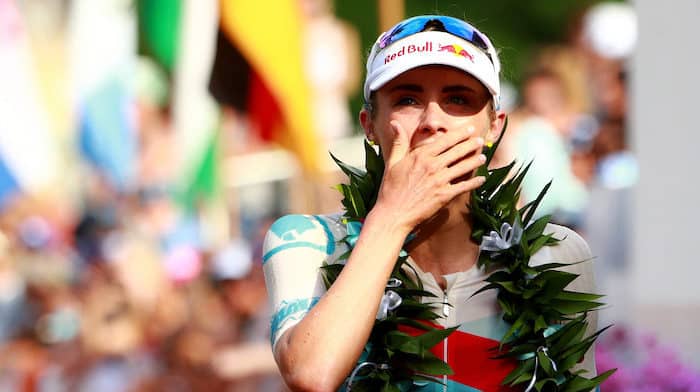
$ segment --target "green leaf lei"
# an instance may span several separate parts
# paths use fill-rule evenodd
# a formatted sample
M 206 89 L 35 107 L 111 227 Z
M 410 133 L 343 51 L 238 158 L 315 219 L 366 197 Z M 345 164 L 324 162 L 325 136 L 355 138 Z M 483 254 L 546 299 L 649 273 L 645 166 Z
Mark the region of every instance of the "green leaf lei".
M 551 263 L 533 267 L 529 265 L 530 257 L 543 247 L 556 245 L 560 240 L 543 232 L 551 216 L 545 216 L 533 221 L 535 211 L 551 184 L 544 187 L 535 200 L 518 209 L 520 186 L 530 166 L 521 167 L 510 177 L 515 162 L 501 168 L 491 170 L 487 168 L 503 136 L 503 131 L 499 139 L 492 147 L 483 148 L 488 161 L 475 173 L 486 177 L 485 183 L 471 194 L 472 240 L 480 244 L 488 233 L 503 231 L 503 226 L 524 228 L 513 246 L 495 250 L 481 249 L 478 265 L 494 272 L 486 279 L 487 284 L 475 294 L 492 289 L 498 289 L 497 300 L 503 312 L 503 318 L 511 327 L 494 350 L 494 358 L 517 359 L 518 365 L 501 383 L 539 391 L 586 391 L 597 387 L 616 370 L 610 370 L 594 378 L 585 378 L 580 371 L 572 370 L 606 327 L 589 336 L 584 336 L 587 328 L 586 313 L 601 306 L 601 295 L 569 291 L 564 288 L 579 276 L 556 269 L 570 264 Z M 402 249 L 394 268 L 386 292 L 393 291 L 402 298 L 400 304 L 388 312 L 386 317 L 376 320 L 360 360 L 366 366 L 357 366 L 350 381 L 352 391 L 408 391 L 415 382 L 429 381 L 441 383 L 439 376 L 452 374 L 452 368 L 429 351 L 457 328 L 440 329 L 429 322 L 439 318 L 430 302 L 423 303 L 422 298 L 435 298 L 433 294 L 424 290 L 415 270 L 406 262 L 408 255 Z M 365 141 L 366 171 L 350 166 L 331 155 L 340 168 L 349 178 L 350 183 L 336 186 L 344 196 L 342 203 L 345 208 L 344 221 L 348 226 L 360 225 L 376 201 L 384 170 L 384 163 L 380 153 Z M 344 264 L 329 264 L 322 267 L 322 275 L 327 288 L 334 283 Z M 358 233 L 345 237 L 345 241 L 352 249 Z M 406 333 L 407 328 L 420 332 L 417 336 Z M 348 251 L 342 258 L 350 256 Z

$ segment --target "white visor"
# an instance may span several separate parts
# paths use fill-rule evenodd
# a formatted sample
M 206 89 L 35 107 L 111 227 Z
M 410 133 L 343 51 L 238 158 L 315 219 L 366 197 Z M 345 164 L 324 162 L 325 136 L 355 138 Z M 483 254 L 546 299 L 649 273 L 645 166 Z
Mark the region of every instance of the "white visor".
M 369 103 L 371 92 L 377 90 L 399 75 L 409 70 L 426 65 L 444 65 L 453 67 L 464 71 L 476 78 L 487 88 L 493 97 L 495 109 L 499 109 L 500 97 L 500 84 L 497 68 L 485 53 L 467 41 L 449 33 L 438 31 L 424 31 L 407 37 L 395 42 L 383 49 L 378 50 L 376 45 L 368 60 L 367 67 L 367 74 L 364 86 L 364 100 Z

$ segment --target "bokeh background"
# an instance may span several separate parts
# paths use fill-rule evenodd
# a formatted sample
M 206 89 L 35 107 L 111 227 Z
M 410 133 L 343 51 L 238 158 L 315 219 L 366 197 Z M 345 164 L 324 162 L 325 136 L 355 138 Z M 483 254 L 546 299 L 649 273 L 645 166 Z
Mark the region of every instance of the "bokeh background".
M 269 310 L 261 268 L 261 243 L 271 222 L 284 213 L 331 213 L 340 210 L 340 195 L 332 186 L 344 180 L 326 152 L 361 165 L 363 135 L 356 121 L 366 56 L 375 36 L 406 16 L 433 12 L 466 18 L 488 34 L 499 49 L 503 65 L 504 100 L 510 124 L 497 162 L 536 160 L 523 193 L 527 200 L 552 178 L 554 183 L 542 211 L 581 233 L 591 245 L 599 290 L 607 295 L 599 326 L 613 324 L 596 346 L 599 369 L 619 368 L 603 386 L 602 391 L 700 391 L 700 268 L 697 258 L 699 131 L 694 119 L 700 80 L 697 68 L 700 4 L 695 0 L 580 1 L 303 0 L 0 0 L 0 391 L 285 391 L 269 350 Z

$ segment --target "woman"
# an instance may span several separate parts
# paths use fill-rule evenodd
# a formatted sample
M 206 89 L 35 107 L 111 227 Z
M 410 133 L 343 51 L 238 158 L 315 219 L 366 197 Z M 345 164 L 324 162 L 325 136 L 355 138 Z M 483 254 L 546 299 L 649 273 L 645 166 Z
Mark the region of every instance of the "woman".
M 500 381 L 514 368 L 512 362 L 492 359 L 492 350 L 509 327 L 501 319 L 495 291 L 488 291 L 470 298 L 484 283 L 487 273 L 476 265 L 480 245 L 469 240 L 472 230 L 469 205 L 470 192 L 482 185 L 485 179 L 473 172 L 486 161 L 481 148 L 497 139 L 506 117 L 499 107 L 499 62 L 497 54 L 487 37 L 460 19 L 441 16 L 420 16 L 401 22 L 378 39 L 368 58 L 364 94 L 367 104 L 360 114 L 360 121 L 369 140 L 380 146 L 386 165 L 376 203 L 367 215 L 356 243 L 339 276 L 327 292 L 320 276 L 320 266 L 336 263 L 349 248 L 342 242 L 348 231 L 340 216 L 286 216 L 273 223 L 265 242 L 264 265 L 268 289 L 275 311 L 272 326 L 273 351 L 284 379 L 293 390 L 331 391 L 341 387 L 355 367 L 373 326 L 390 275 L 406 239 L 411 234 L 412 239 L 405 248 L 409 254 L 408 263 L 415 268 L 424 288 L 437 296 L 444 305 L 435 308 L 441 318 L 435 321 L 444 327 L 460 326 L 442 345 L 442 357 L 456 372 L 444 380 L 447 386 L 436 384 L 425 387 L 453 390 L 499 390 Z M 586 243 L 573 232 L 560 226 L 548 225 L 547 232 L 564 239 L 557 246 L 544 248 L 533 257 L 533 263 L 579 261 L 591 258 Z M 590 273 L 584 263 L 573 267 L 585 276 L 575 282 L 579 289 L 591 287 Z

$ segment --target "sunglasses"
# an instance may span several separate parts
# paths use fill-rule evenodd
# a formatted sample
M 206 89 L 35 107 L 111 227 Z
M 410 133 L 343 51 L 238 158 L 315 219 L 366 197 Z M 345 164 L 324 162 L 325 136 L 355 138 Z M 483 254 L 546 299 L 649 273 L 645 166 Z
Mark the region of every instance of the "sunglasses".
M 488 38 L 467 22 L 453 17 L 436 15 L 423 15 L 410 18 L 398 24 L 391 30 L 383 35 L 378 42 L 379 49 L 383 49 L 392 43 L 414 34 L 424 31 L 428 27 L 432 26 L 463 39 L 469 42 L 483 51 L 493 63 L 493 59 L 491 55 L 492 47 Z

